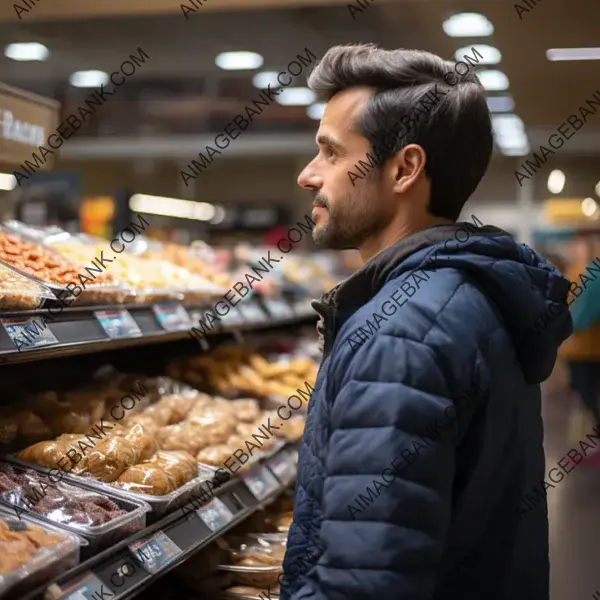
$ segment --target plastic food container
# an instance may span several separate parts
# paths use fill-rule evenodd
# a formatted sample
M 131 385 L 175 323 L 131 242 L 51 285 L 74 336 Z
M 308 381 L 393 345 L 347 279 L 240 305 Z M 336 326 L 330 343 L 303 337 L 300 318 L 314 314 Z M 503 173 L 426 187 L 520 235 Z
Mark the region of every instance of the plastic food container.
M 229 565 L 218 565 L 218 570 L 230 572 L 235 582 L 245 585 L 263 588 L 272 587 L 278 585 L 278 579 L 283 572 L 283 558 L 285 550 L 285 539 L 281 536 L 266 536 L 262 534 L 251 534 L 240 538 L 232 536 L 225 540 L 230 552 L 233 564 Z
M 2 263 L 0 266 L 0 310 L 12 311 L 27 310 L 36 310 L 42 307 L 47 300 L 51 300 L 56 297 L 48 287 L 21 273 L 8 265 Z
M 104 494 L 124 498 L 138 503 L 147 504 L 150 508 L 152 514 L 148 514 L 148 519 L 154 520 L 168 512 L 172 512 L 191 501 L 197 491 L 203 483 L 211 479 L 214 475 L 214 470 L 198 465 L 198 476 L 183 485 L 167 495 L 162 496 L 132 492 L 123 489 L 87 476 L 68 474 L 64 474 L 63 481 L 72 482 L 79 486 Z M 29 468 L 41 473 L 48 473 L 52 470 L 33 463 L 25 463 L 12 455 L 5 458 L 7 462 Z
M 50 246 L 43 245 L 37 240 L 24 235 L 18 235 L 5 227 L 0 227 L 0 264 L 9 265 L 17 272 L 50 289 L 57 298 L 68 299 L 70 305 L 81 305 L 115 303 L 120 303 L 127 295 L 126 291 L 116 284 L 98 283 L 85 285 L 85 289 L 80 285 L 81 291 L 78 296 L 74 296 L 67 288 L 67 284 L 58 283 L 49 277 L 39 277 L 44 273 L 50 273 L 52 268 L 63 272 L 68 271 L 87 278 L 93 280 L 95 273 L 87 272 L 86 267 L 94 269 L 92 262 L 88 265 L 78 264 L 69 260 Z
M 53 484 L 44 476 L 33 470 L 6 463 L 0 463 L 0 489 L 7 487 L 14 479 L 13 474 L 20 478 L 22 485 L 9 490 L 0 492 L 0 502 L 15 516 L 20 518 L 24 515 L 29 515 L 40 521 L 54 525 L 78 535 L 89 542 L 89 546 L 85 548 L 85 555 L 91 555 L 146 527 L 146 515 L 151 509 L 146 503 L 122 498 L 106 492 L 102 494 L 64 482 Z M 106 511 L 115 509 L 127 512 L 103 522 L 106 518 Z
M 234 586 L 223 590 L 223 598 L 229 598 L 233 600 L 264 600 L 267 598 L 279 598 L 279 587 L 256 588 L 251 586 Z
M 230 572 L 234 581 L 242 585 L 260 587 L 265 589 L 269 586 L 277 585 L 278 580 L 283 572 L 283 566 L 249 566 L 227 565 L 218 565 L 218 569 L 222 571 Z
M 22 598 L 27 590 L 38 586 L 67 570 L 71 569 L 79 563 L 80 555 L 80 547 L 87 545 L 86 541 L 71 533 L 24 515 L 21 519 L 17 519 L 0 506 L 0 527 L 7 525 L 9 529 L 18 533 L 28 531 L 58 535 L 56 543 L 34 550 L 27 561 L 17 565 L 11 565 L 9 560 L 12 554 L 10 542 L 1 540 L 0 532 L 0 598 Z M 7 561 L 3 569 L 1 565 L 3 561 Z

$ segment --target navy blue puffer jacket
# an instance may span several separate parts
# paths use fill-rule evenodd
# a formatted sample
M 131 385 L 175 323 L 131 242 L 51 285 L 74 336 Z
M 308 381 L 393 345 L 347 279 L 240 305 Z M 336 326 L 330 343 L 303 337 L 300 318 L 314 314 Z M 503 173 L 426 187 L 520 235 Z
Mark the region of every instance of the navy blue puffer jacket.
M 522 497 L 543 487 L 545 471 L 539 383 L 551 374 L 559 346 L 573 329 L 566 302 L 569 282 L 545 259 L 501 230 L 458 223 L 430 228 L 387 248 L 315 305 L 323 318 L 324 356 L 310 404 L 300 455 L 294 514 L 284 565 L 282 600 L 549 600 L 548 515 L 544 501 L 524 514 Z

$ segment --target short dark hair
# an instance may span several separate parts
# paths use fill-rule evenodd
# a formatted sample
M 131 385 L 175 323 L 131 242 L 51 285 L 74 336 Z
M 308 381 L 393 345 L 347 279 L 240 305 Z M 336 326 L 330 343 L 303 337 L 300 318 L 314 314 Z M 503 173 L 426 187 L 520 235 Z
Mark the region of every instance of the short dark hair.
M 355 125 L 356 129 L 369 140 L 377 156 L 379 165 L 410 143 L 421 145 L 427 155 L 426 172 L 431 181 L 431 194 L 429 212 L 435 216 L 456 220 L 465 203 L 476 188 L 486 171 L 493 151 L 492 127 L 484 89 L 472 69 L 472 60 L 459 71 L 455 62 L 445 60 L 431 53 L 417 50 L 385 50 L 373 44 L 338 46 L 330 48 L 308 78 L 308 86 L 314 90 L 321 101 L 328 101 L 339 92 L 355 86 L 372 86 L 376 92 Z M 431 99 L 438 89 L 446 94 L 426 113 L 424 118 L 418 117 L 400 133 L 399 123 L 407 124 L 406 115 L 418 114 L 414 109 L 426 110 L 425 96 Z M 384 142 L 389 136 L 390 132 L 394 132 L 393 142 Z

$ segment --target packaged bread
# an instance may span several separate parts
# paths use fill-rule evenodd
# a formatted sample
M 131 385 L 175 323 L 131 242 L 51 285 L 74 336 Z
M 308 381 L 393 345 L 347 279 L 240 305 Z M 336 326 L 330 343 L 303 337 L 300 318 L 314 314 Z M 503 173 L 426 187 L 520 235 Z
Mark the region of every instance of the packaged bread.
M 149 433 L 145 431 L 142 425 L 138 423 L 139 424 L 134 424 L 127 429 L 116 429 L 114 434 L 129 440 L 136 445 L 140 452 L 139 461 L 143 461 L 149 459 L 158 451 L 159 447 L 158 443 L 155 437 Z
M 144 431 L 150 435 L 157 436 L 158 432 L 161 428 L 161 427 L 152 416 L 144 413 L 133 415 L 127 419 L 127 425 L 132 427 L 136 425 L 141 426 Z
M 121 475 L 115 484 L 116 486 L 131 492 L 160 496 L 167 495 L 197 476 L 197 464 L 193 457 L 184 452 L 168 452 L 160 451 L 149 460 L 129 468 Z
M 163 397 L 156 404 L 157 411 L 164 407 L 169 411 L 169 417 L 167 425 L 175 424 L 185 419 L 190 410 L 196 403 L 196 399 L 192 396 L 180 395 L 174 394 Z
M 86 472 L 101 481 L 110 483 L 118 479 L 125 470 L 139 462 L 142 450 L 134 441 L 117 435 L 113 435 L 100 441 L 87 455 Z
M 29 410 L 24 410 L 19 412 L 15 416 L 18 422 L 18 437 L 21 438 L 27 442 L 31 442 L 44 439 L 48 439 L 52 436 L 52 432 L 40 417 Z
M 260 415 L 260 409 L 258 401 L 253 399 L 240 399 L 231 401 L 231 403 L 234 412 L 238 420 L 249 423 L 256 421 Z
M 284 422 L 281 428 L 275 431 L 275 435 L 292 442 L 300 441 L 302 438 L 305 426 L 305 417 L 299 416 L 294 416 Z
M 68 458 L 67 451 L 73 448 L 79 453 L 79 449 L 77 442 L 82 438 L 81 434 L 65 434 L 60 436 L 55 440 L 43 441 L 29 446 L 18 452 L 17 457 L 22 461 L 53 469 L 60 468 L 64 469 L 68 471 L 76 472 L 85 467 L 85 457 L 83 457 L 79 463 L 75 464 Z M 71 462 L 72 467 L 67 468 L 68 463 Z M 69 462 L 65 462 L 65 457 Z
M 206 432 L 204 428 L 189 422 L 185 422 L 180 424 L 163 427 L 157 431 L 156 436 L 159 445 L 162 450 L 181 451 L 186 451 L 192 455 L 196 455 L 200 449 L 208 446 L 211 442 L 211 436 Z

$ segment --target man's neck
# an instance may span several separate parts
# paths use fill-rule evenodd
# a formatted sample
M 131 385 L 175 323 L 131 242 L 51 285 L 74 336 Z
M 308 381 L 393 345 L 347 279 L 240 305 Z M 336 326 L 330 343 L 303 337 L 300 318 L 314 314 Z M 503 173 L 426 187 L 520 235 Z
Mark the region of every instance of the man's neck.
M 450 219 L 441 218 L 432 216 L 420 222 L 406 223 L 400 225 L 392 224 L 378 235 L 368 240 L 358 249 L 364 263 L 371 259 L 384 249 L 397 243 L 401 240 L 413 234 L 433 226 L 453 223 Z

